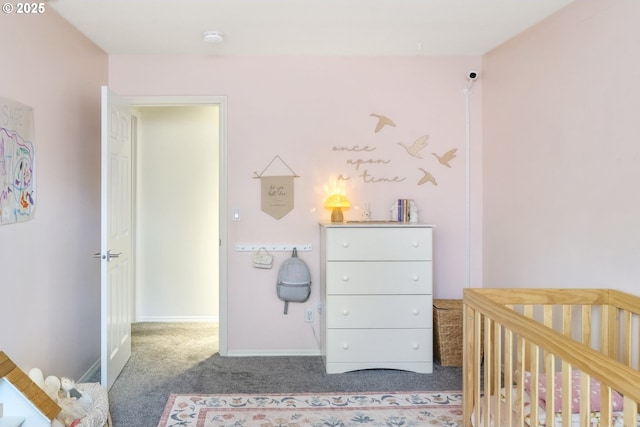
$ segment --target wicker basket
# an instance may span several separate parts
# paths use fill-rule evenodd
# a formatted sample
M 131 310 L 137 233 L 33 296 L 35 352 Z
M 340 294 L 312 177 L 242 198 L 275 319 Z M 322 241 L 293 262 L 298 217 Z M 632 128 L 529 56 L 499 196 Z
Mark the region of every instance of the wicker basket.
M 109 411 L 108 393 L 106 389 L 98 383 L 80 383 L 76 385 L 78 390 L 82 393 L 87 393 L 91 396 L 93 403 L 91 410 L 87 414 L 81 421 L 81 425 L 84 427 L 111 427 L 112 423 Z
M 463 360 L 463 305 L 462 300 L 440 299 L 434 299 L 433 304 L 434 358 L 441 366 L 462 366 Z

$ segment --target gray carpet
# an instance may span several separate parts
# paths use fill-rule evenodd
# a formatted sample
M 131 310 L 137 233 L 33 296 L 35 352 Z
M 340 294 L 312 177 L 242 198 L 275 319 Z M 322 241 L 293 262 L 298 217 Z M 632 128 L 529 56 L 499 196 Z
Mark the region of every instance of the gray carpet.
M 156 427 L 170 393 L 203 393 L 207 394 L 258 393 L 346 392 L 453 391 L 462 389 L 462 369 L 458 367 L 446 367 L 434 366 L 434 374 L 421 374 L 391 370 L 368 370 L 339 374 L 326 374 L 320 357 L 221 357 L 217 352 L 217 324 L 207 323 L 139 323 L 132 325 L 132 356 L 109 392 L 110 409 L 114 427 Z

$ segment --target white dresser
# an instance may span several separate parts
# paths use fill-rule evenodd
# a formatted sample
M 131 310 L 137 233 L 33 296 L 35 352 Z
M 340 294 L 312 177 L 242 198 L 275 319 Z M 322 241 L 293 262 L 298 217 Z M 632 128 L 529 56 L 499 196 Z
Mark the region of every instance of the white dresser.
M 340 373 L 353 370 L 379 368 L 408 370 L 423 373 L 431 373 L 433 368 L 432 345 L 432 227 L 427 225 L 386 222 L 363 222 L 359 223 L 324 223 L 320 225 L 321 237 L 321 349 L 327 373 Z

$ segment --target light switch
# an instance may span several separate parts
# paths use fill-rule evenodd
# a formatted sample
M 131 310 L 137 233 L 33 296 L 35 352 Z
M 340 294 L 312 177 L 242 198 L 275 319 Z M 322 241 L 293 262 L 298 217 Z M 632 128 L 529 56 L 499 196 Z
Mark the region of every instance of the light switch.
M 232 214 L 232 220 L 235 221 L 240 221 L 240 209 L 238 208 L 234 208 Z

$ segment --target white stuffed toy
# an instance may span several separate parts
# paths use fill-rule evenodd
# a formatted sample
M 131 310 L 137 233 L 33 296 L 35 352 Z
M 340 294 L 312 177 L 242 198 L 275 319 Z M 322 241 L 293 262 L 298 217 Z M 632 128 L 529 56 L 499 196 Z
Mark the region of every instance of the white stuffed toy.
M 61 387 L 63 392 L 63 396 L 58 403 L 62 409 L 61 413 L 63 416 L 64 421 L 67 426 L 77 426 L 81 424 L 79 420 L 86 416 L 92 405 L 92 398 L 87 394 L 83 394 L 76 388 L 75 381 L 66 377 L 62 377 L 61 382 Z
M 57 402 L 60 397 L 59 394 L 61 387 L 61 383 L 59 379 L 54 376 L 50 376 L 45 379 L 42 371 L 38 368 L 32 368 L 29 372 L 28 377 L 35 383 L 44 391 L 48 394 L 50 398 Z
M 28 375 L 31 380 L 35 383 L 42 389 L 44 389 L 44 376 L 42 370 L 38 368 L 33 368 L 29 371 Z
M 81 421 L 87 414 L 91 408 L 93 403 L 90 395 L 86 393 L 82 393 L 76 388 L 75 381 L 66 377 L 59 378 L 55 376 L 49 376 L 45 378 L 42 372 L 39 368 L 34 368 L 29 371 L 29 377 L 33 381 L 55 401 L 62 409 L 58 416 L 52 423 L 52 427 L 82 427 Z
M 92 405 L 92 399 L 90 395 L 85 393 L 82 393 L 76 388 L 75 381 L 67 377 L 63 377 L 61 381 L 61 387 L 65 394 L 67 398 L 73 398 L 77 399 L 78 403 L 86 410 L 90 409 Z
M 55 376 L 48 376 L 44 381 L 44 390 L 53 400 L 57 402 L 60 397 L 61 383 L 59 378 Z

